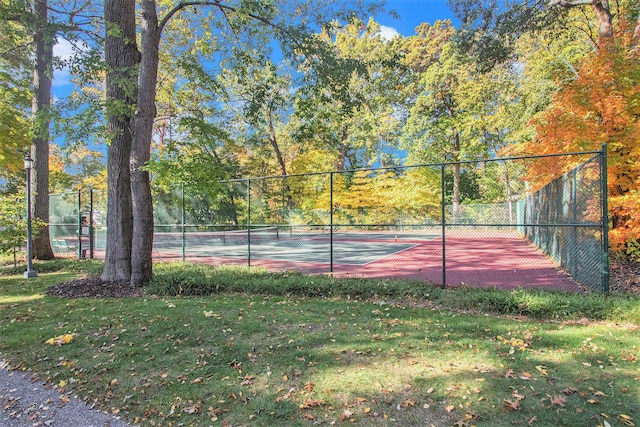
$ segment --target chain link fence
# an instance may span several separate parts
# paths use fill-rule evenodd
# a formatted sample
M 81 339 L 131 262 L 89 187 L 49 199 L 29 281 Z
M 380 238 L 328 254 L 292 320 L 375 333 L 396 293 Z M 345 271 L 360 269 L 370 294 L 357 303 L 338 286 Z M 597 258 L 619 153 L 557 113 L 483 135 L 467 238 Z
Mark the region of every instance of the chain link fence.
M 323 273 L 343 276 L 406 278 L 453 286 L 463 285 L 506 288 L 527 287 L 608 291 L 606 183 L 606 155 L 603 151 L 544 156 L 532 156 L 308 174 L 240 179 L 213 184 L 209 190 L 182 187 L 154 189 L 154 258 L 162 260 L 186 260 L 220 264 L 262 266 L 272 270 L 293 270 L 312 274 Z M 69 244 L 70 252 L 80 256 L 101 256 L 104 245 L 103 196 L 92 195 L 94 207 L 86 207 L 87 196 L 52 195 L 52 240 L 63 238 L 78 245 Z M 90 235 L 86 241 L 80 222 L 87 212 L 90 223 Z

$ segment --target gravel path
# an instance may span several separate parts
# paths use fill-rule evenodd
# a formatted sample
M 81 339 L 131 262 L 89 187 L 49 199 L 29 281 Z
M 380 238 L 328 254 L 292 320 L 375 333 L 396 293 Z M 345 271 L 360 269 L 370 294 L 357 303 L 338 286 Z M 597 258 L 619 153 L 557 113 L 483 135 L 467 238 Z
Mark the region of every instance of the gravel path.
M 71 426 L 84 427 L 126 427 L 130 425 L 113 416 L 91 408 L 83 402 L 69 395 L 60 393 L 56 390 L 46 388 L 41 382 L 37 381 L 28 373 L 17 371 L 9 371 L 2 360 L 0 360 L 0 404 L 2 408 L 0 415 L 0 427 L 67 427 Z

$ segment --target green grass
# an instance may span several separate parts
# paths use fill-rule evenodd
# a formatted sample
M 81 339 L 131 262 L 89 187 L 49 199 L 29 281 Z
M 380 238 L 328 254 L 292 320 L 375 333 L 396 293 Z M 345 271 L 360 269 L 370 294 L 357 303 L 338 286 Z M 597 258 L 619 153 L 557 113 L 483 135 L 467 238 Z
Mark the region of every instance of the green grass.
M 16 367 L 28 370 L 62 390 L 71 391 L 105 409 L 142 425 L 249 425 L 254 426 L 335 424 L 354 425 L 386 425 L 571 426 L 624 425 L 625 415 L 640 424 L 640 300 L 622 295 L 578 295 L 524 291 L 505 292 L 473 289 L 444 290 L 417 283 L 337 279 L 198 266 L 157 265 L 155 279 L 144 298 L 65 300 L 44 295 L 47 286 L 99 271 L 99 263 L 58 263 L 57 267 L 38 265 L 39 278 L 27 280 L 18 275 L 0 277 L 0 356 Z M 60 346 L 47 345 L 45 340 L 65 333 L 74 334 L 73 342 Z

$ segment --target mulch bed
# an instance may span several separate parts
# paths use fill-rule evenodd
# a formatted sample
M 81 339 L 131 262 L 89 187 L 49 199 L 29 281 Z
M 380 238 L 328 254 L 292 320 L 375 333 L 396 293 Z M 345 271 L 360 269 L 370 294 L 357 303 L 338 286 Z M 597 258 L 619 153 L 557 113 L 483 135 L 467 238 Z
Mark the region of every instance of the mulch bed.
M 640 295 L 640 263 L 626 259 L 615 259 L 610 261 L 610 290 L 622 293 Z
M 70 298 L 91 297 L 96 298 L 116 298 L 136 296 L 142 296 L 144 292 L 143 288 L 132 286 L 128 281 L 120 281 L 112 282 L 104 281 L 98 277 L 88 277 L 58 284 L 47 289 L 46 293 L 49 295 Z M 612 260 L 610 267 L 610 291 L 629 294 L 640 295 L 640 263 L 624 259 L 626 260 Z
M 144 292 L 142 288 L 133 286 L 127 281 L 104 281 L 98 277 L 88 277 L 58 284 L 47 289 L 46 293 L 51 296 L 55 296 L 71 298 L 91 297 L 96 298 L 116 298 L 136 296 L 142 296 Z

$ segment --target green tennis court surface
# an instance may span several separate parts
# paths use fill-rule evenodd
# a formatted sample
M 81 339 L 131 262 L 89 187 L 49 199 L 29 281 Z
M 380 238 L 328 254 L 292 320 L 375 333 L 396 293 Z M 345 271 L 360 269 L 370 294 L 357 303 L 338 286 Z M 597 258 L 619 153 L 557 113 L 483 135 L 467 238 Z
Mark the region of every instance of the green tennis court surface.
M 249 255 L 253 259 L 268 259 L 276 261 L 308 262 L 328 262 L 332 254 L 334 263 L 354 265 L 363 265 L 399 253 L 440 236 L 421 233 L 377 232 L 337 232 L 331 233 L 324 230 L 280 230 L 276 228 L 264 228 L 250 231 L 240 230 L 212 232 L 170 233 L 155 233 L 154 238 L 154 248 L 158 256 L 175 256 L 181 253 L 183 246 L 186 255 L 190 257 L 216 257 L 247 259 Z

